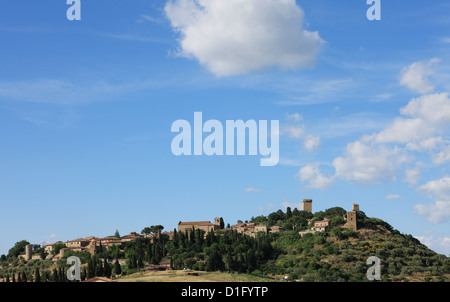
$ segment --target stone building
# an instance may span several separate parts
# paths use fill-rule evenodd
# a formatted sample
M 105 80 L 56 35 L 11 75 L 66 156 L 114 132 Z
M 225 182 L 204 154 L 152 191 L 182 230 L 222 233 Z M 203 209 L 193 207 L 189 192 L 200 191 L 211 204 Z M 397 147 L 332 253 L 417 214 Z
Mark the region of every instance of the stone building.
M 352 211 L 358 212 L 359 210 L 359 204 L 354 203 L 353 205 L 352 203 Z
M 324 231 L 329 227 L 331 222 L 330 219 L 326 218 L 324 219 L 319 221 L 315 221 L 314 224 L 314 226 L 310 229 L 304 231 L 300 231 L 299 234 L 301 237 L 306 234 L 310 233 L 312 234 L 318 232 Z M 312 220 L 312 219 L 307 221 L 310 223 Z
M 270 234 L 282 231 L 284 228 L 280 226 L 278 226 L 266 227 L 268 226 L 263 224 L 247 223 L 239 223 L 232 226 L 231 227 L 232 230 L 236 230 L 238 232 L 236 233 L 247 235 L 252 237 L 256 237 L 256 236 L 259 232 L 263 232 L 265 234 Z
M 201 221 L 187 222 L 183 222 L 179 221 L 178 226 L 178 232 L 185 232 L 189 233 L 194 227 L 195 230 L 198 229 L 205 231 L 206 233 L 213 232 L 216 230 L 220 229 L 220 218 L 216 217 L 215 219 L 214 217 L 214 224 L 209 221 Z
M 32 257 L 32 246 L 33 245 L 29 244 L 25 246 L 25 260 L 27 260 L 27 261 L 31 259 Z
M 312 199 L 306 199 L 302 200 L 302 210 L 307 212 L 312 213 Z
M 347 221 L 344 225 L 343 227 L 345 228 L 349 228 L 356 232 L 357 228 L 357 222 L 356 211 L 350 211 L 348 212 L 347 213 Z
M 74 251 L 84 251 L 89 244 L 90 241 L 83 238 L 78 238 L 80 239 L 76 239 L 69 241 L 65 242 L 66 247 Z

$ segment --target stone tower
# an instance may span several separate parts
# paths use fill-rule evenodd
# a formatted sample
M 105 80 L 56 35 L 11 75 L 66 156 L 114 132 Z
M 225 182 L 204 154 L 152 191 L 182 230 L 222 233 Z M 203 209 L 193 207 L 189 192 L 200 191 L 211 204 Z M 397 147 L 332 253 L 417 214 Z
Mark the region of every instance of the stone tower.
M 343 227 L 350 228 L 354 231 L 358 230 L 357 229 L 356 211 L 350 211 L 348 212 L 347 213 L 347 223 Z
M 303 212 L 304 211 L 312 213 L 312 199 L 305 199 L 303 200 L 302 201 Z
M 25 260 L 27 260 L 27 261 L 31 259 L 32 257 L 32 245 L 30 244 L 28 245 L 26 245 L 25 248 Z
M 352 203 L 352 211 L 358 212 L 359 210 L 359 204 L 354 203 L 353 205 Z
M 221 218 L 218 217 L 214 218 L 214 229 L 220 229 L 220 219 Z

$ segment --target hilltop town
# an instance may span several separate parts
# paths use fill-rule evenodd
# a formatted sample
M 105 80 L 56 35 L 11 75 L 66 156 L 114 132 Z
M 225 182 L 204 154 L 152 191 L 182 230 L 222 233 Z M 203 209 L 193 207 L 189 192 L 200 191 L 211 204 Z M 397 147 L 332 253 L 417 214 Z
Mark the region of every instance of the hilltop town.
M 156 232 L 145 234 L 134 232 L 121 237 L 111 236 L 101 238 L 99 237 L 91 236 L 84 238 L 78 238 L 64 242 L 60 241 L 50 244 L 45 245 L 44 249 L 48 259 L 57 260 L 63 257 L 66 251 L 83 252 L 87 251 L 92 255 L 99 251 L 103 251 L 114 245 L 122 246 L 124 243 L 135 240 L 139 238 L 148 238 L 151 240 L 165 236 L 172 240 L 175 231 L 169 231 L 162 232 L 159 228 Z M 221 218 L 215 217 L 213 223 L 209 221 L 201 221 L 185 222 L 179 221 L 178 225 L 177 232 L 189 234 L 191 230 L 200 230 L 204 231 L 204 236 L 211 232 L 222 232 L 235 231 L 239 234 L 256 237 L 258 233 L 270 234 L 277 233 L 284 230 L 283 226 L 274 225 L 269 227 L 266 222 L 265 224 L 250 222 L 243 222 L 235 224 L 227 228 L 223 227 Z M 331 220 L 327 218 L 320 220 L 314 220 L 313 226 L 309 229 L 299 232 L 300 237 L 306 234 L 312 234 L 325 231 L 331 224 Z M 352 204 L 352 205 L 352 210 L 347 212 L 346 217 L 346 223 L 341 227 L 351 229 L 357 231 L 357 223 L 356 214 L 359 210 L 359 204 Z M 32 245 L 26 245 L 25 254 L 21 256 L 26 260 L 35 259 L 39 259 L 39 255 L 32 255 Z M 312 214 L 312 199 L 302 199 L 302 211 Z M 314 219 L 307 219 L 308 225 Z M 59 246 L 56 254 L 54 246 Z
M 246 275 L 271 280 L 288 279 L 292 281 L 366 281 L 367 257 L 377 256 L 382 262 L 382 281 L 448 281 L 450 277 L 450 259 L 432 251 L 412 236 L 403 234 L 381 219 L 368 217 L 355 202 L 348 211 L 338 206 L 314 213 L 312 199 L 303 199 L 300 209 L 290 208 L 251 218 L 226 227 L 221 216 L 209 221 L 180 221 L 173 231 L 164 231 L 161 225 L 146 227 L 140 232 L 132 232 L 126 236 L 115 235 L 101 238 L 93 236 L 49 244 L 44 247 L 38 247 L 23 240 L 10 250 L 8 256 L 2 255 L 0 261 L 0 279 L 7 280 L 11 277 L 20 276 L 22 280 L 33 280 L 42 273 L 43 279 L 52 282 L 63 282 L 65 277 L 63 270 L 67 267 L 66 258 L 70 256 L 80 257 L 83 268 L 82 277 L 86 282 L 120 280 L 140 280 L 138 276 L 147 276 L 145 280 L 159 280 L 165 276 L 196 276 L 210 272 Z

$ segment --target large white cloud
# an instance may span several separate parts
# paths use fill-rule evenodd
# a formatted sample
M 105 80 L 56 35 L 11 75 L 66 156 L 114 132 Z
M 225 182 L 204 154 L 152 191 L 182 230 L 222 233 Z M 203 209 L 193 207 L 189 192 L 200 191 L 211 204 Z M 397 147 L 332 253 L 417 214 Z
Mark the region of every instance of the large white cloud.
M 450 160 L 450 147 L 446 146 L 446 142 L 441 135 L 445 133 L 450 125 L 450 99 L 448 93 L 434 93 L 414 98 L 404 107 L 400 109 L 401 116 L 396 118 L 379 132 L 364 136 L 359 140 L 348 144 L 344 155 L 335 159 L 332 163 L 336 170 L 336 176 L 360 184 L 374 184 L 384 179 L 394 180 L 398 172 L 402 168 L 403 164 L 412 162 L 413 155 L 408 153 L 412 151 L 421 153 L 428 152 L 434 164 L 441 164 Z M 405 170 L 405 176 L 403 180 L 410 184 L 416 184 L 420 178 L 420 174 L 417 168 Z
M 386 179 L 395 180 L 397 175 L 397 171 L 402 164 L 408 162 L 410 159 L 402 150 L 396 147 L 392 148 L 382 145 L 378 145 L 367 144 L 360 141 L 356 141 L 348 144 L 344 156 L 335 158 L 332 163 L 336 171 L 335 176 L 357 184 L 368 185 L 372 185 Z
M 318 52 L 323 41 L 316 32 L 307 31 L 303 28 L 304 18 L 304 12 L 293 0 L 169 0 L 165 7 L 165 12 L 174 30 L 180 34 L 178 55 L 189 58 L 197 59 L 204 67 L 217 76 L 230 76 L 258 71 L 273 67 L 277 67 L 281 69 L 292 70 L 313 66 Z

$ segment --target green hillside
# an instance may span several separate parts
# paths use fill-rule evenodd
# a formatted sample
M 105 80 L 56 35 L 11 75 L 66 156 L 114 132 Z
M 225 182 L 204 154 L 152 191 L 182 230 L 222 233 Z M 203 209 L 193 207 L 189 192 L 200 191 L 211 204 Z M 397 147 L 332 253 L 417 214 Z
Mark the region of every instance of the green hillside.
M 0 259 L 0 278 L 19 276 L 23 279 L 34 280 L 39 267 L 42 280 L 64 281 L 63 273 L 67 257 L 71 255 L 79 256 L 83 264 L 82 279 L 97 276 L 105 276 L 133 280 L 130 276 L 143 271 L 148 264 L 170 263 L 170 267 L 175 271 L 187 269 L 198 271 L 240 274 L 274 281 L 285 279 L 292 281 L 354 282 L 367 281 L 367 271 L 371 264 L 367 264 L 367 259 L 372 256 L 379 257 L 381 264 L 381 281 L 450 281 L 450 258 L 436 253 L 428 248 L 410 235 L 404 235 L 382 220 L 368 217 L 361 211 L 357 212 L 358 231 L 342 227 L 346 221 L 345 216 L 347 212 L 343 208 L 335 207 L 313 214 L 295 209 L 291 211 L 289 207 L 286 212 L 279 210 L 266 216 L 253 217 L 247 222 L 283 227 L 283 231 L 270 234 L 258 233 L 255 237 L 239 234 L 236 230 L 220 231 L 206 234 L 198 229 L 193 229 L 188 233 L 179 233 L 175 230 L 171 240 L 165 235 L 152 241 L 148 238 L 141 238 L 127 242 L 122 246 L 112 246 L 91 256 L 88 252 L 66 252 L 65 256 L 56 262 L 38 259 L 27 261 L 16 257 L 23 244 L 19 244 L 11 250 L 9 255 Z M 330 219 L 330 226 L 324 231 L 300 236 L 298 232 L 311 228 L 316 220 Z M 123 265 L 111 265 L 107 260 L 120 259 Z M 159 275 L 151 276 L 157 279 Z

